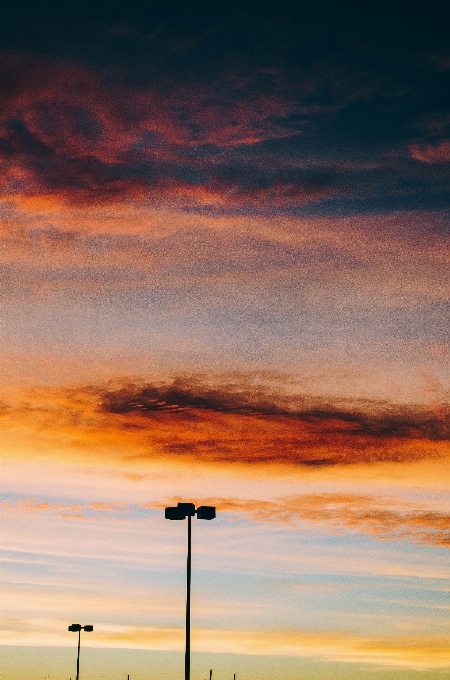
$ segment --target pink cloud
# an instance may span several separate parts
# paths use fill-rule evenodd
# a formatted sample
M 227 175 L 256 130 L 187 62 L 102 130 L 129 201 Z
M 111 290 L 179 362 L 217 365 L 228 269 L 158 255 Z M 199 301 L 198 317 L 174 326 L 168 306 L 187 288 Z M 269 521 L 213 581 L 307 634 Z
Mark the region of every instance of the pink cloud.
M 96 502 L 85 504 L 73 504 L 42 502 L 32 498 L 27 499 L 19 499 L 16 503 L 12 503 L 7 500 L 1 501 L 1 510 L 3 515 L 7 515 L 13 513 L 54 513 L 59 517 L 65 519 L 70 519 L 87 520 L 95 517 L 100 519 L 105 517 L 104 513 L 117 513 L 130 512 L 124 503 L 114 503 Z M 91 516 L 82 513 L 91 512 L 97 513 Z
M 53 196 L 64 202 L 111 202 L 115 197 L 136 198 L 147 197 L 191 203 L 242 203 L 239 193 L 206 176 L 200 185 L 179 177 L 180 169 L 205 166 L 205 158 L 191 153 L 204 145 L 216 146 L 217 152 L 236 145 L 252 145 L 266 140 L 292 136 L 299 131 L 282 124 L 294 109 L 280 97 L 242 92 L 224 77 L 215 85 L 192 82 L 189 86 L 175 82 L 168 93 L 157 84 L 144 90 L 130 87 L 116 82 L 112 87 L 100 74 L 86 68 L 60 61 L 8 53 L 4 57 L 4 110 L 0 117 L 1 187 L 5 196 Z M 305 195 L 290 186 L 275 186 L 274 191 L 279 200 Z M 268 196 L 257 194 L 246 199 L 263 200 Z
M 413 144 L 409 148 L 411 157 L 419 161 L 431 164 L 435 164 L 450 163 L 450 139 L 444 139 L 434 144 L 426 145 Z

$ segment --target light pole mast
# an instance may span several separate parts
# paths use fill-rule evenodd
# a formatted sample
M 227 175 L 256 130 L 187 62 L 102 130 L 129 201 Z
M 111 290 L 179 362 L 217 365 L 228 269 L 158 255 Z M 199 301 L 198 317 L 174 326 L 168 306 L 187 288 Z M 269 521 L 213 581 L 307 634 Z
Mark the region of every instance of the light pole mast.
M 88 625 L 82 626 L 79 624 L 73 624 L 68 627 L 68 632 L 78 632 L 78 640 L 77 661 L 76 680 L 79 680 L 79 668 L 80 650 L 81 634 L 81 630 L 85 630 L 87 632 L 93 632 L 93 625 Z
M 216 514 L 216 507 L 208 506 L 201 506 L 196 509 L 194 503 L 178 503 L 177 507 L 169 507 L 165 508 L 165 518 L 171 520 L 183 520 L 188 518 L 188 534 L 187 557 L 186 601 L 186 622 L 185 661 L 185 680 L 190 680 L 190 632 L 191 628 L 190 623 L 191 587 L 191 518 L 197 513 L 197 519 L 211 520 L 215 518 Z
M 78 646 L 77 661 L 76 680 L 79 680 L 79 662 L 80 652 L 81 632 L 81 625 L 78 631 Z
M 190 612 L 191 596 L 190 598 L 191 590 L 191 515 L 188 515 L 188 533 L 187 556 L 187 577 L 186 600 L 186 606 L 185 643 L 185 680 L 190 680 Z

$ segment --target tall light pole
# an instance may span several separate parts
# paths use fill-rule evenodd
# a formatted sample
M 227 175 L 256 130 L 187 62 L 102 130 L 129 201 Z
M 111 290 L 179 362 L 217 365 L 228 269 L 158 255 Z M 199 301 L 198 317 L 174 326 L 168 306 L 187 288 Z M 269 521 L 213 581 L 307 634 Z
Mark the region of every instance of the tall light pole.
M 68 632 L 78 632 L 78 644 L 77 663 L 76 680 L 79 680 L 79 666 L 80 648 L 81 630 L 85 630 L 87 632 L 93 632 L 93 625 L 88 625 L 82 626 L 79 624 L 73 624 L 68 627 Z
M 176 507 L 169 507 L 165 508 L 165 518 L 171 520 L 184 520 L 187 516 L 188 520 L 188 535 L 187 558 L 187 574 L 186 597 L 186 632 L 185 655 L 185 680 L 190 680 L 190 601 L 191 579 L 191 517 L 197 514 L 197 519 L 211 520 L 216 517 L 216 508 L 211 506 L 201 506 L 196 509 L 194 503 L 178 503 Z

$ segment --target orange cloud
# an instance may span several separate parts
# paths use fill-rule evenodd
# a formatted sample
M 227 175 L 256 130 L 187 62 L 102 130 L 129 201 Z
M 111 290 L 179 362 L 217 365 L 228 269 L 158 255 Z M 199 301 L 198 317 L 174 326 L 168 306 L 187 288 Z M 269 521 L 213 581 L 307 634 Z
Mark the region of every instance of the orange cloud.
M 384 637 L 377 635 L 369 637 L 348 632 L 260 630 L 242 631 L 195 629 L 192 636 L 193 648 L 198 652 L 295 656 L 299 657 L 310 656 L 338 662 L 374 664 L 380 666 L 394 666 L 420 670 L 431 668 L 444 668 L 450 665 L 450 649 L 446 636 L 432 635 L 409 635 Z M 182 650 L 182 631 L 178 629 L 159 629 L 151 628 L 111 627 L 104 630 L 99 629 L 98 636 L 101 642 L 123 646 L 140 648 Z
M 327 661 L 346 663 L 371 664 L 375 667 L 393 667 L 412 670 L 445 669 L 450 665 L 450 649 L 447 636 L 435 634 L 409 635 L 362 635 L 350 631 L 257 629 L 253 630 L 237 630 L 196 628 L 192 633 L 192 648 L 197 652 L 239 654 L 269 656 L 311 657 Z M 143 649 L 183 651 L 183 629 L 174 627 L 143 627 L 95 623 L 93 635 L 84 640 L 85 647 Z M 21 621 L 19 626 L 12 620 L 5 633 L 5 644 L 24 645 L 29 644 L 67 646 L 67 636 L 60 632 L 68 627 L 66 622 L 51 620 L 41 621 L 38 630 L 35 621 Z
M 116 387 L 99 386 L 75 389 L 36 389 L 20 395 L 15 403 L 4 400 L 3 423 L 10 441 L 16 441 L 26 456 L 59 456 L 60 449 L 80 460 L 95 460 L 103 465 L 122 463 L 142 465 L 158 460 L 210 466 L 281 466 L 293 468 L 315 468 L 356 464 L 368 465 L 383 462 L 402 463 L 413 461 L 447 458 L 449 453 L 448 407 L 444 405 L 425 408 L 377 404 L 363 401 L 350 404 L 323 401 L 306 396 L 291 396 L 270 393 L 262 388 L 249 391 L 244 378 L 233 385 L 207 385 L 199 380 L 183 378 L 168 384 L 131 383 Z

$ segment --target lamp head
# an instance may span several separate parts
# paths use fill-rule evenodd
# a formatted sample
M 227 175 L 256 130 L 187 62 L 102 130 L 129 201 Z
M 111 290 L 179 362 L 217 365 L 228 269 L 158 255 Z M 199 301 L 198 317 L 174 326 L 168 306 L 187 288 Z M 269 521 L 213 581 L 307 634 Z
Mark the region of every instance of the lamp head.
M 197 514 L 198 519 L 210 520 L 216 518 L 216 508 L 212 506 L 200 506 L 196 511 L 194 503 L 178 503 L 176 507 L 169 507 L 165 508 L 165 518 L 171 520 L 184 520 L 187 516 L 191 517 Z
M 165 518 L 172 520 L 184 520 L 188 516 L 195 516 L 195 505 L 192 503 L 178 503 L 176 507 L 169 507 L 165 509 Z
M 183 510 L 178 507 L 169 507 L 165 508 L 165 518 L 171 520 L 183 520 L 186 518 L 186 514 L 183 511 Z
M 216 508 L 212 506 L 201 506 L 197 508 L 197 519 L 211 520 L 215 518 L 216 516 Z
M 185 516 L 194 516 L 196 511 L 195 509 L 195 505 L 192 503 L 178 503 L 177 506 L 178 507 L 180 511 L 184 512 Z

